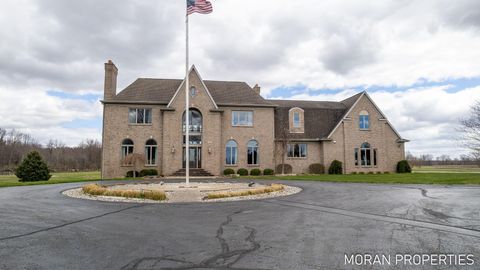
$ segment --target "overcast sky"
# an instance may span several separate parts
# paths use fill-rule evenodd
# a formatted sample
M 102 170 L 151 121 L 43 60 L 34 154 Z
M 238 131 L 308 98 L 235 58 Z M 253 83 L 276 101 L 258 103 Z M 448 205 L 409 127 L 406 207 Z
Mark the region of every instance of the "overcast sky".
M 209 15 L 194 14 L 190 17 L 191 63 L 196 65 L 204 79 L 245 81 L 251 85 L 260 84 L 263 97 L 320 100 L 340 100 L 366 89 L 403 137 L 412 140 L 406 146 L 411 153 L 458 156 L 464 151 L 456 140 L 458 120 L 467 114 L 474 101 L 480 99 L 480 1 L 472 0 L 381 0 L 375 1 L 261 0 L 211 0 L 215 11 Z M 139 77 L 180 78 L 184 77 L 185 0 L 90 0 L 76 1 L 54 0 L 1 0 L 0 9 L 0 127 L 28 132 L 44 142 L 54 138 L 73 146 L 86 138 L 101 138 L 101 103 L 105 60 L 112 59 L 119 68 L 119 91 Z

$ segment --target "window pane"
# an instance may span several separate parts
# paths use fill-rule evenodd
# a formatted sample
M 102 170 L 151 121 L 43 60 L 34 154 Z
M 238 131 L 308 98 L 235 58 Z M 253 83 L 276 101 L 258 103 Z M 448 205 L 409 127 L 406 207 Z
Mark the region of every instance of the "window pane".
M 129 123 L 136 123 L 136 109 L 129 109 L 129 114 L 128 119 L 129 117 Z
M 299 157 L 306 157 L 306 144 L 300 144 L 299 147 L 300 150 Z
M 367 129 L 369 128 L 369 116 L 367 115 L 365 116 L 364 117 L 364 128 Z
M 144 123 L 144 109 L 137 109 L 137 122 L 135 123 Z
M 293 123 L 294 127 L 300 127 L 300 116 L 299 112 L 294 112 L 293 117 Z
M 145 123 L 152 123 L 152 110 L 150 109 L 145 109 Z
M 253 124 L 253 112 L 249 111 L 232 111 L 232 125 L 237 126 L 252 126 Z
M 232 149 L 232 164 L 237 164 L 237 148 L 235 147 L 233 148 Z
M 377 166 L 377 149 L 374 149 L 373 152 L 373 165 L 376 166 Z
M 371 151 L 370 149 L 366 149 L 366 164 L 367 166 L 371 166 Z
M 231 157 L 231 149 L 230 147 L 226 147 L 226 164 L 230 165 L 232 164 Z
M 365 149 L 361 149 L 361 165 L 364 166 L 366 165 L 366 151 Z

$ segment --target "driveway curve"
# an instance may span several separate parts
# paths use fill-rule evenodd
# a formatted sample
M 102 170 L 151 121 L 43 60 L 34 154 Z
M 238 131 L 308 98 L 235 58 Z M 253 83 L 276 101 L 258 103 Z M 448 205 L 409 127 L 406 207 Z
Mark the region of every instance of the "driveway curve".
M 345 255 L 356 254 L 386 255 L 407 254 L 473 254 L 475 265 L 459 267 L 462 269 L 478 269 L 480 265 L 480 186 L 450 186 L 359 184 L 291 181 L 275 181 L 303 188 L 302 192 L 290 196 L 266 200 L 208 203 L 156 204 L 117 203 L 75 199 L 60 194 L 64 190 L 80 186 L 80 183 L 4 188 L 0 189 L 0 269 L 449 269 L 453 266 L 420 266 L 400 264 L 382 265 L 357 265 L 345 264 Z

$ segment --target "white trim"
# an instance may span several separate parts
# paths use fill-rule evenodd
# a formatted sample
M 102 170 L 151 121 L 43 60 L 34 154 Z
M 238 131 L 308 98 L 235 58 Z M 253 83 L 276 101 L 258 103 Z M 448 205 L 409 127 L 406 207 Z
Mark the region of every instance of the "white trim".
M 360 96 L 350 108 L 344 115 L 334 128 L 329 134 L 327 137 L 327 139 L 331 139 L 331 137 L 333 134 L 338 128 L 342 122 L 342 121 L 346 119 L 349 114 L 350 114 L 353 109 L 358 103 L 362 97 L 363 97 L 366 92 L 367 91 L 363 91 L 361 95 Z
M 216 110 L 218 107 L 216 103 L 210 93 L 201 76 L 195 66 L 196 65 L 192 65 L 188 73 L 189 76 L 192 72 L 192 71 L 196 71 L 195 72 L 199 78 L 202 84 L 202 85 L 206 91 L 208 96 L 212 102 Z M 179 91 L 185 88 L 182 86 L 184 86 L 186 78 L 185 78 L 180 85 L 176 91 L 174 95 L 169 102 L 167 106 L 167 108 L 170 108 L 173 102 L 178 95 Z
M 339 127 L 343 120 L 346 120 L 348 115 L 349 115 L 356 106 L 363 96 L 367 97 L 370 102 L 374 105 L 375 109 L 379 112 L 382 117 L 381 121 L 382 120 L 387 122 L 387 123 L 392 129 L 399 139 L 403 139 L 398 132 L 389 121 L 384 114 L 365 90 L 364 90 L 360 96 L 351 107 L 344 116 L 326 138 L 331 139 L 331 137 L 338 127 Z

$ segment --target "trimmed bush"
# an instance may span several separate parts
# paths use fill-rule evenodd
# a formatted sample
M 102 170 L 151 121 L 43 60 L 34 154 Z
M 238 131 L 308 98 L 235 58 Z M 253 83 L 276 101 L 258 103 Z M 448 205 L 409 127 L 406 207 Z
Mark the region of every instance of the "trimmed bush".
M 315 163 L 309 165 L 309 173 L 312 174 L 324 174 L 325 172 L 325 168 L 323 164 Z
M 241 168 L 237 170 L 237 174 L 239 174 L 241 176 L 248 176 L 248 170 L 244 168 Z
M 397 163 L 397 173 L 411 173 L 412 171 L 411 167 L 407 160 L 402 160 Z
M 356 172 L 352 172 L 350 173 L 356 175 L 358 173 Z
M 385 171 L 384 174 L 390 174 L 390 172 L 389 171 Z
M 140 171 L 140 175 L 141 177 L 148 176 L 156 176 L 158 175 L 158 171 L 155 169 L 145 169 Z M 133 173 L 132 174 L 133 176 Z
M 20 183 L 21 182 L 46 181 L 50 179 L 51 175 L 50 176 L 50 171 L 47 165 L 43 160 L 39 153 L 36 151 L 32 151 L 23 160 L 19 167 L 15 170 L 15 174 L 19 179 Z
M 359 172 L 360 175 L 364 175 L 366 173 L 364 172 Z
M 288 164 L 283 164 L 284 168 L 284 174 L 291 174 L 293 170 L 292 166 Z M 277 165 L 276 170 L 276 174 L 282 174 L 282 164 L 278 164 L 280 165 Z
M 254 176 L 258 176 L 261 175 L 261 170 L 256 168 L 254 170 L 253 168 L 250 172 L 250 175 Z
M 343 172 L 342 162 L 337 160 L 333 160 L 335 161 L 332 161 L 331 165 L 330 165 L 328 173 L 331 174 L 342 174 Z
M 235 174 L 235 172 L 232 168 L 228 168 L 223 171 L 223 175 L 230 175 Z
M 140 173 L 138 171 L 129 171 L 126 173 L 126 177 L 129 178 L 135 177 L 139 177 Z M 134 177 L 134 172 L 135 172 L 135 176 Z
M 272 169 L 268 168 L 266 168 L 265 170 L 264 168 L 263 175 L 274 175 L 274 171 Z
M 368 174 L 375 174 L 373 173 L 375 172 L 372 171 L 368 172 Z
M 381 173 L 383 172 L 380 171 L 376 172 L 376 174 L 383 174 Z

